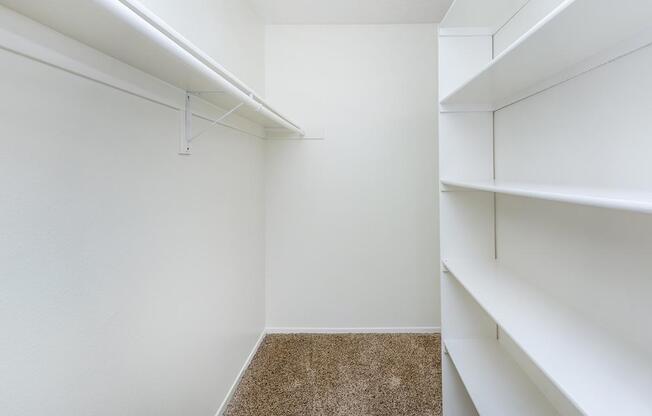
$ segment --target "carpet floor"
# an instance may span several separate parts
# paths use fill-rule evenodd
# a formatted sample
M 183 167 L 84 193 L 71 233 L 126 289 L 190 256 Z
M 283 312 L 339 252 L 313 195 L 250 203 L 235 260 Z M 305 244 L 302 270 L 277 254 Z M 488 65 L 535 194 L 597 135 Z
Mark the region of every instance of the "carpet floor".
M 441 416 L 441 363 L 439 335 L 409 334 L 362 334 L 328 335 L 301 334 L 297 335 L 268 335 L 264 340 L 241 381 L 223 416 Z

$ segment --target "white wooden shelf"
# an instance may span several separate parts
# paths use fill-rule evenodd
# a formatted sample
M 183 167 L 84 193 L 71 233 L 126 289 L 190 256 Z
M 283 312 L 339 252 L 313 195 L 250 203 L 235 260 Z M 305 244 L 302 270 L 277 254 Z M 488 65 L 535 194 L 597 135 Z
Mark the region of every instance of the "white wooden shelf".
M 652 2 L 648 0 L 566 0 L 553 11 L 467 81 L 455 89 L 440 101 L 443 107 L 467 107 L 492 111 L 571 77 L 625 53 L 650 42 L 650 35 L 645 30 L 652 20 Z M 639 35 L 644 38 L 629 42 Z
M 489 192 L 526 197 L 582 205 L 646 213 L 652 213 L 652 193 L 646 192 L 629 191 L 618 189 L 606 189 L 543 185 L 501 181 L 497 180 L 475 181 L 464 181 L 443 179 L 441 184 L 452 189 L 456 188 Z
M 479 414 L 483 416 L 543 416 L 558 415 L 556 411 L 518 365 L 503 349 L 496 340 L 486 339 L 458 339 L 445 341 L 446 348 Z
M 303 136 L 303 130 L 269 105 L 251 89 L 209 56 L 187 40 L 136 0 L 58 0 L 55 8 L 51 2 L 39 0 L 0 0 L 0 4 L 129 65 L 181 89 L 190 92 L 203 92 L 200 98 L 228 110 L 237 108 L 236 114 L 276 134 L 286 132 L 295 136 Z M 5 44 L 13 40 L 6 37 L 0 41 L 0 46 L 23 53 L 24 45 L 17 41 L 10 45 Z
M 607 332 L 559 302 L 532 286 L 496 261 L 474 261 L 447 259 L 443 262 L 446 268 L 538 367 L 583 414 L 595 416 L 628 415 L 647 415 L 652 413 L 652 357 L 647 356 L 640 350 L 624 342 L 617 336 Z

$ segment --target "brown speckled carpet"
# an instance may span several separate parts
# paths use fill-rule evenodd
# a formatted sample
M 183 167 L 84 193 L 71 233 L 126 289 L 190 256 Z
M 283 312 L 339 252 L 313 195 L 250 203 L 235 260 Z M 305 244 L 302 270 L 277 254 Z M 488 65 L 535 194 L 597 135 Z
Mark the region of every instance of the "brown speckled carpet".
M 225 411 L 224 416 L 441 416 L 441 364 L 439 335 L 403 334 L 302 335 L 268 335 L 263 342 Z

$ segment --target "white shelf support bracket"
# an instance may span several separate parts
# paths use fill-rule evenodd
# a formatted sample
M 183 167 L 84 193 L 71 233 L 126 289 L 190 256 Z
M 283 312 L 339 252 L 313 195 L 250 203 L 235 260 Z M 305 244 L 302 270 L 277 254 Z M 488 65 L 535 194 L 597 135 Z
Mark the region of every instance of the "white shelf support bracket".
M 190 103 L 191 97 L 190 93 L 187 93 L 185 97 L 185 109 L 181 111 L 182 117 L 182 125 L 180 137 L 180 144 L 179 155 L 191 155 L 192 120 L 192 112 Z
M 193 135 L 192 130 L 192 120 L 191 97 L 195 93 L 187 92 L 185 101 L 184 128 L 182 133 L 179 154 L 184 155 L 191 155 L 191 146 L 192 142 L 210 130 L 215 126 L 221 123 L 245 104 L 242 102 L 216 119 L 205 129 L 197 134 Z

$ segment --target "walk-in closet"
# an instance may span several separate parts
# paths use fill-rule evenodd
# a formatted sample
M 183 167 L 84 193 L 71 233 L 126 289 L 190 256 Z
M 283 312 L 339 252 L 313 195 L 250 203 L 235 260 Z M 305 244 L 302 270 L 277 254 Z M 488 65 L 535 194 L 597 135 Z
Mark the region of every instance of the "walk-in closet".
M 0 341 L 0 416 L 652 416 L 652 0 L 0 0 Z

